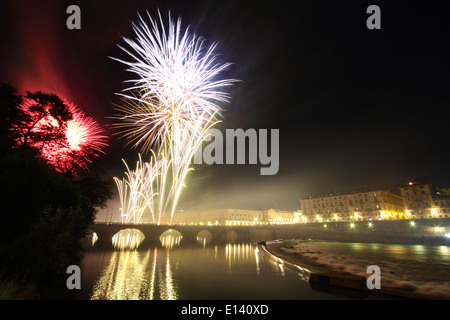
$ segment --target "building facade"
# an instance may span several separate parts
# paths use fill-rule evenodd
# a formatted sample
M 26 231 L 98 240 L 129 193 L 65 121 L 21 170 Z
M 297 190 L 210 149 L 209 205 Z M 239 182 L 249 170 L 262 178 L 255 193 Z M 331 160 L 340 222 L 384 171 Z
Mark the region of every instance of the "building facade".
M 399 186 L 405 205 L 405 210 L 413 219 L 436 218 L 446 218 L 450 217 L 450 186 L 435 186 L 429 183 L 428 179 L 424 178 L 412 181 L 405 185 L 400 187 Z
M 301 215 L 297 214 L 297 218 L 298 222 L 314 222 L 337 221 L 389 220 L 394 219 L 403 219 L 407 218 L 404 208 L 403 200 L 401 196 L 392 190 L 380 188 L 363 188 L 356 190 L 336 193 L 311 196 L 308 198 L 300 200 L 301 210 Z
M 230 209 L 221 209 L 217 210 L 192 211 L 180 212 L 174 215 L 173 220 L 173 224 L 198 225 L 255 225 L 277 223 L 275 224 L 294 223 L 294 213 L 291 211 L 278 211 L 273 209 L 265 210 Z
M 270 223 L 293 223 L 294 221 L 294 212 L 292 211 L 286 211 L 271 209 L 263 211 L 265 217 L 267 214 L 267 221 Z

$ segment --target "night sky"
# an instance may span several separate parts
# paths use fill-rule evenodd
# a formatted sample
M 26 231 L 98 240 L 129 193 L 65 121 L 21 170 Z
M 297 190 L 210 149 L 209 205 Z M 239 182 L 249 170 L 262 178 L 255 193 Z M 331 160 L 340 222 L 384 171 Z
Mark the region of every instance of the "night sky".
M 299 199 L 317 193 L 330 192 L 369 186 L 397 187 L 416 177 L 429 177 L 434 184 L 450 184 L 448 111 L 450 86 L 450 27 L 444 2 L 376 1 L 137 1 L 8 1 L 1 2 L 0 24 L 2 47 L 0 55 L 0 82 L 10 82 L 21 93 L 37 90 L 55 93 L 75 103 L 104 126 L 110 135 L 114 104 L 121 101 L 115 93 L 125 88 L 124 81 L 135 76 L 124 71 L 125 67 L 108 56 L 127 58 L 116 45 L 124 43 L 120 36 L 133 37 L 130 21 L 137 21 L 137 11 L 144 13 L 146 9 L 155 17 L 159 8 L 166 22 L 169 9 L 173 17 L 181 16 L 183 24 L 207 40 L 207 44 L 218 41 L 217 52 L 222 60 L 234 64 L 223 76 L 240 80 L 230 91 L 232 99 L 226 108 L 220 128 L 280 129 L 280 169 L 276 176 L 259 176 L 260 165 L 215 165 L 198 167 L 188 178 L 179 209 L 235 207 L 253 209 L 273 208 L 292 210 L 299 209 Z M 103 162 L 110 176 L 122 176 L 123 168 L 121 157 L 132 163 L 137 159 L 137 151 L 124 146 L 127 141 L 112 135 Z M 66 7 L 75 3 L 81 8 L 81 30 L 67 30 L 66 25 Z M 368 30 L 366 26 L 366 9 L 372 3 L 381 7 L 381 30 Z M 118 210 L 117 204 L 109 207 Z

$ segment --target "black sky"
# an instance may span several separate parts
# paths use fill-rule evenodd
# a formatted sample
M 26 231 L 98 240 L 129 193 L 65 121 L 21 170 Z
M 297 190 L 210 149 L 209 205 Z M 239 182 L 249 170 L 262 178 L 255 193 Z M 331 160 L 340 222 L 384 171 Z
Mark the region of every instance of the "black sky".
M 107 56 L 124 56 L 115 44 L 122 44 L 121 35 L 132 37 L 130 21 L 137 21 L 137 11 L 156 15 L 158 7 L 165 19 L 169 10 L 174 17 L 182 16 L 184 26 L 191 25 L 191 29 L 211 42 L 219 41 L 217 51 L 223 61 L 235 63 L 224 76 L 242 80 L 231 90 L 232 100 L 226 107 L 221 128 L 280 129 L 280 170 L 276 176 L 259 176 L 259 165 L 218 165 L 199 167 L 189 178 L 180 208 L 192 206 L 297 209 L 299 199 L 310 194 L 369 186 L 397 187 L 412 178 L 427 176 L 436 184 L 449 184 L 448 119 L 450 72 L 450 27 L 444 2 L 374 1 L 130 1 L 3 1 L 1 13 L 2 47 L 0 66 L 0 81 L 12 83 L 22 94 L 27 90 L 51 91 L 75 102 L 104 125 L 111 124 L 114 103 L 120 103 L 115 93 L 124 88 L 123 82 L 131 77 L 118 62 L 111 60 Z M 105 163 L 111 175 L 120 175 L 123 170 L 122 156 L 131 162 L 137 159 L 137 151 L 124 148 L 125 141 L 112 136 Z M 66 9 L 72 3 L 81 7 L 82 30 L 66 29 Z M 372 3 L 381 7 L 381 30 L 368 30 L 366 26 L 366 9 Z

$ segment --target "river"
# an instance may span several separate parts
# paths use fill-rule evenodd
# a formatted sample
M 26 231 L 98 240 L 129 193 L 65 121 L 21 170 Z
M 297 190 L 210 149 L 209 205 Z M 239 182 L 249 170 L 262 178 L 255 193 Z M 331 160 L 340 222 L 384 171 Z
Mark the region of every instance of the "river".
M 131 251 L 123 250 L 105 250 L 92 248 L 86 251 L 80 263 L 81 275 L 81 289 L 75 292 L 73 298 L 78 299 L 127 300 L 173 300 L 272 299 L 341 299 L 345 297 L 314 290 L 305 279 L 307 273 L 272 256 L 260 245 L 248 243 L 232 243 L 210 246 L 182 245 L 170 248 L 159 246 Z
M 300 300 L 374 299 L 380 299 L 380 295 L 364 294 L 352 291 L 328 291 L 312 286 L 308 281 L 309 271 L 284 261 L 272 255 L 262 245 L 250 243 L 228 243 L 209 245 L 204 239 L 197 244 L 184 244 L 180 239 L 169 237 L 157 243 L 141 248 L 130 250 L 107 248 L 101 248 L 95 245 L 85 250 L 83 257 L 80 262 L 81 276 L 81 290 L 72 290 L 66 298 L 82 300 L 250 300 Z M 127 245 L 131 243 L 128 235 Z M 361 247 L 357 245 L 352 246 L 356 249 Z

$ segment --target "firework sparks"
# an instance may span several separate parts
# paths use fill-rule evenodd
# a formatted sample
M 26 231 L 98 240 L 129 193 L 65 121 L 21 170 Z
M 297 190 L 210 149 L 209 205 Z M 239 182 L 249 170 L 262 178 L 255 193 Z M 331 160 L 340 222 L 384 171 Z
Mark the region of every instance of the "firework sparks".
M 167 32 L 160 14 L 159 21 L 153 20 L 147 12 L 150 22 L 149 26 L 139 14 L 139 24 L 131 24 L 136 36 L 135 40 L 124 38 L 131 50 L 118 46 L 132 58 L 131 62 L 112 58 L 128 66 L 127 70 L 137 75 L 136 79 L 127 80 L 133 84 L 122 92 L 129 92 L 128 94 L 120 93 L 126 102 L 117 109 L 122 114 L 116 118 L 122 121 L 117 126 L 134 147 L 141 147 L 141 152 L 146 153 L 153 148 L 157 149 L 158 157 L 162 154 L 165 158 L 165 174 L 171 173 L 171 184 L 167 183 L 168 179 L 164 175 L 159 183 L 160 215 L 166 210 L 171 201 L 171 221 L 180 196 L 184 181 L 190 169 L 189 164 L 196 150 L 201 144 L 208 129 L 216 123 L 221 111 L 219 104 L 229 102 L 229 96 L 225 91 L 235 80 L 216 80 L 217 76 L 229 67 L 229 63 L 221 64 L 216 62 L 217 57 L 214 53 L 217 42 L 206 48 L 203 40 L 196 35 L 189 35 L 189 26 L 182 34 L 180 17 L 175 23 L 170 17 Z
M 213 53 L 218 43 L 214 43 L 206 49 L 202 39 L 195 35 L 189 35 L 189 27 L 181 36 L 181 18 L 175 22 L 169 18 L 169 29 L 167 33 L 164 29 L 164 24 L 159 14 L 161 32 L 157 23 L 149 15 L 151 30 L 140 15 L 140 24 L 131 24 L 136 34 L 136 40 L 124 38 L 125 42 L 133 49 L 133 53 L 122 46 L 118 46 L 134 59 L 130 62 L 115 58 L 112 58 L 128 66 L 127 71 L 137 74 L 139 78 L 126 81 L 135 84 L 122 91 L 127 92 L 138 91 L 138 94 L 121 94 L 125 99 L 138 102 L 126 105 L 117 109 L 123 114 L 120 118 L 123 122 L 117 126 L 127 129 L 122 133 L 127 137 L 135 141 L 135 147 L 143 143 L 142 152 L 147 152 L 153 144 L 167 140 L 176 135 L 175 131 L 182 127 L 188 127 L 192 130 L 197 130 L 219 116 L 221 109 L 217 104 L 229 101 L 229 96 L 223 89 L 231 85 L 236 80 L 214 80 L 219 74 L 229 67 L 229 63 L 221 64 L 215 63 L 217 56 Z M 196 125 L 200 122 L 201 126 Z
M 48 115 L 39 120 L 36 124 L 30 131 L 30 145 L 38 149 L 42 157 L 57 170 L 61 172 L 68 172 L 80 168 L 84 170 L 88 170 L 92 159 L 104 154 L 103 148 L 107 146 L 107 138 L 102 127 L 93 119 L 87 116 L 74 103 L 64 102 L 72 116 L 72 120 L 62 123 L 50 115 Z M 22 107 L 25 112 L 30 112 L 29 107 L 33 103 L 30 101 L 26 101 Z M 55 139 L 55 133 L 62 136 L 62 139 Z M 38 135 L 42 138 L 33 141 L 33 137 Z M 45 139 L 46 135 L 50 138 Z
M 114 177 L 115 182 L 119 193 L 119 198 L 121 206 L 120 213 L 123 223 L 128 223 L 132 222 L 136 224 L 140 222 L 144 212 L 148 207 L 154 224 L 160 222 L 160 216 L 154 215 L 159 211 L 155 208 L 158 204 L 154 198 L 158 195 L 154 187 L 159 183 L 160 176 L 165 176 L 165 161 L 157 160 L 152 152 L 151 162 L 143 162 L 140 154 L 134 170 L 131 170 L 124 159 L 123 161 L 126 168 L 125 177 L 121 179 Z
M 92 118 L 87 116 L 73 103 L 67 103 L 69 110 L 72 114 L 73 119 L 68 121 L 65 136 L 68 142 L 62 146 L 49 144 L 42 149 L 42 153 L 47 160 L 56 168 L 60 171 L 65 172 L 70 171 L 78 167 L 84 170 L 88 170 L 92 159 L 104 154 L 103 148 L 107 146 L 107 138 L 102 127 Z
M 104 131 L 98 123 L 92 118 L 87 116 L 77 107 L 73 103 L 69 103 L 68 106 L 74 118 L 68 122 L 66 134 L 69 144 L 69 148 L 73 150 L 80 150 L 86 148 L 88 148 L 94 151 L 96 155 L 104 154 L 102 149 L 108 145 L 106 142 L 107 137 L 104 133 Z

